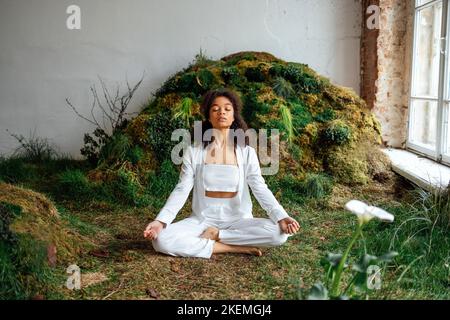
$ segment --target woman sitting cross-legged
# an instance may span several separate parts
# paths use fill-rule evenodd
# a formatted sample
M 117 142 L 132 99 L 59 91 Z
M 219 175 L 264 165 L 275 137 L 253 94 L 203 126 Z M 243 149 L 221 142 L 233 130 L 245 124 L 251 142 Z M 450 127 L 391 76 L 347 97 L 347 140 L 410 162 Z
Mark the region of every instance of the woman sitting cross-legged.
M 279 246 L 286 242 L 288 236 L 296 233 L 300 227 L 297 221 L 290 217 L 276 199 L 263 179 L 256 151 L 245 142 L 240 144 L 230 137 L 230 129 L 238 129 L 247 130 L 247 126 L 240 116 L 241 104 L 239 97 L 232 91 L 225 89 L 209 91 L 204 95 L 201 109 L 206 120 L 202 125 L 202 130 L 213 129 L 217 133 L 211 141 L 189 146 L 184 152 L 182 166 L 178 183 L 154 221 L 149 224 L 144 232 L 144 237 L 151 240 L 155 251 L 174 256 L 210 258 L 213 253 L 243 253 L 262 256 L 261 247 Z M 192 213 L 188 218 L 172 223 L 186 201 L 193 187 Z M 253 217 L 249 186 L 261 206 L 268 214 L 270 219 Z

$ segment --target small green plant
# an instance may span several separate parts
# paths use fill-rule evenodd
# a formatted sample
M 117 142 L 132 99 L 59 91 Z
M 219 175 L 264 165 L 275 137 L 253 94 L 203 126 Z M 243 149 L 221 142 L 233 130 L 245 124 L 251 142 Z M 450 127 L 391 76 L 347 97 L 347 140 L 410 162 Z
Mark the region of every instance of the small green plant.
M 295 91 L 291 83 L 283 78 L 279 76 L 274 79 L 272 87 L 276 94 L 284 98 L 285 99 L 289 99 L 295 95 Z
M 176 119 L 181 119 L 184 123 L 186 127 L 190 127 L 191 122 L 193 118 L 192 115 L 192 110 L 194 102 L 191 98 L 187 97 L 184 97 L 181 101 L 175 108 L 173 118 Z
M 56 191 L 57 196 L 70 199 L 83 200 L 87 200 L 93 197 L 93 187 L 87 178 L 82 171 L 77 169 L 75 170 L 68 170 L 64 172 L 59 175 L 57 193 Z
M 51 160 L 58 155 L 56 148 L 47 138 L 42 138 L 37 136 L 35 131 L 30 134 L 28 138 L 21 135 L 9 133 L 18 141 L 20 145 L 14 152 L 14 156 L 21 158 L 28 162 L 36 163 L 40 163 Z
M 303 191 L 306 197 L 311 198 L 320 199 L 325 197 L 330 194 L 333 186 L 332 179 L 326 175 L 320 174 L 311 174 L 307 174 L 307 175 L 303 184 Z
M 310 290 L 307 299 L 314 300 L 343 299 L 343 300 L 350 299 L 368 298 L 371 285 L 381 285 L 373 282 L 380 275 L 376 273 L 381 270 L 379 265 L 383 263 L 389 262 L 398 254 L 393 250 L 381 256 L 376 256 L 365 253 L 352 267 L 353 274 L 345 286 L 341 283 L 345 269 L 349 268 L 347 262 L 351 250 L 358 239 L 362 234 L 363 227 L 371 220 L 375 218 L 384 221 L 393 222 L 394 216 L 387 212 L 379 208 L 371 206 L 357 200 L 350 200 L 344 207 L 357 216 L 358 222 L 350 241 L 343 254 L 337 253 L 329 253 L 321 260 L 321 264 L 324 268 L 325 274 L 325 284 L 321 283 L 316 283 Z M 376 272 L 373 275 L 372 271 Z
M 193 64 L 198 67 L 203 68 L 207 67 L 209 65 L 214 62 L 211 58 L 206 55 L 204 51 L 203 51 L 201 47 L 199 52 L 195 57 L 194 62 Z
M 450 185 L 445 188 L 441 187 L 437 187 L 431 186 L 430 191 L 419 188 L 415 190 L 416 200 L 416 204 L 421 210 L 423 217 L 431 222 L 433 226 L 440 226 L 446 229 L 450 228 Z
M 337 121 L 332 121 L 329 125 L 323 132 L 323 133 L 322 137 L 325 143 L 338 145 L 342 145 L 350 141 L 351 137 L 351 130 L 346 124 L 339 120 L 335 120 Z

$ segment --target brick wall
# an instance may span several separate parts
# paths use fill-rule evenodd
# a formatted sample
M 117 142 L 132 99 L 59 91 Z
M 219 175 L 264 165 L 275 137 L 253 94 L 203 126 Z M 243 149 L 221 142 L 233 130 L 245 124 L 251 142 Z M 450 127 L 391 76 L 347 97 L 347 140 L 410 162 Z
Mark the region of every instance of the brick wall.
M 385 146 L 404 147 L 406 140 L 409 89 L 412 40 L 412 26 L 414 7 L 414 1 L 394 0 L 363 0 L 363 26 L 361 44 L 361 94 L 382 124 L 382 136 Z M 380 30 L 369 30 L 366 25 L 366 21 L 369 16 L 366 12 L 367 7 L 373 4 L 378 5 L 380 9 Z

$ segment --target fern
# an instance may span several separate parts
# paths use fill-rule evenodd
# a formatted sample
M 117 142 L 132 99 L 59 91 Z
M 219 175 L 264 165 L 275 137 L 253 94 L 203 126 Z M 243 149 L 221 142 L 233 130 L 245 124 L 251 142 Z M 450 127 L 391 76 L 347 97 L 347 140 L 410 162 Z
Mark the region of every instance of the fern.
M 295 95 L 295 91 L 291 83 L 283 78 L 281 77 L 276 77 L 273 84 L 273 90 L 274 90 L 276 94 L 286 99 L 288 99 Z
M 173 119 L 180 119 L 185 123 L 186 127 L 190 127 L 190 123 L 192 118 L 192 111 L 193 101 L 190 97 L 186 97 L 182 99 L 182 100 L 176 107 L 175 114 L 174 112 Z

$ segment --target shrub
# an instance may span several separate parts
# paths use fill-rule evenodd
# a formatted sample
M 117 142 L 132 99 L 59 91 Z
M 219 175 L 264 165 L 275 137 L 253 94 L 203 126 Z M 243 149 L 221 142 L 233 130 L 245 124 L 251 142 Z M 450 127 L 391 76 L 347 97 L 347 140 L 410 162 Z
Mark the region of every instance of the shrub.
M 20 145 L 14 152 L 14 156 L 21 158 L 28 162 L 37 163 L 41 163 L 45 161 L 48 161 L 57 156 L 58 154 L 55 149 L 56 147 L 46 138 L 37 137 L 34 131 L 32 134 L 31 132 L 28 138 L 27 138 L 22 135 L 12 134 L 10 135 L 18 141 Z

